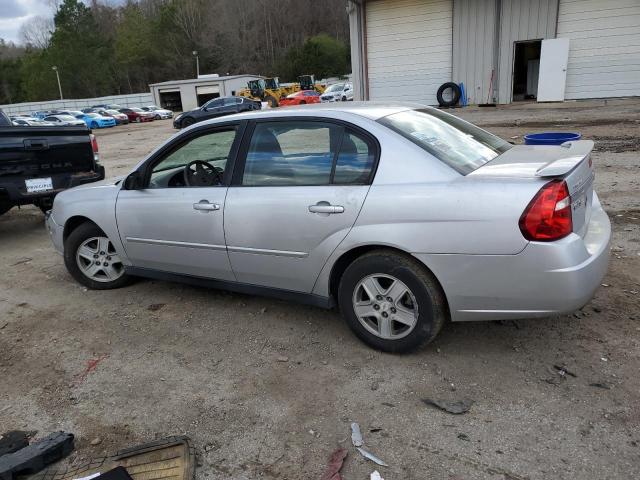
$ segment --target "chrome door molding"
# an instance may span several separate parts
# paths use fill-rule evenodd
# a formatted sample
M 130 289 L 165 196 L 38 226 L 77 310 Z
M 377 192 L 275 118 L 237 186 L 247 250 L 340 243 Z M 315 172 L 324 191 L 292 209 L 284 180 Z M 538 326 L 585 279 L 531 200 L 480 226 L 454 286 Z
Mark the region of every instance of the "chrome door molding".
M 309 254 L 306 252 L 291 251 L 273 250 L 256 248 L 244 247 L 240 247 L 228 246 L 227 249 L 231 252 L 246 253 L 264 255 L 282 256 L 286 257 L 301 258 L 306 258 Z
M 168 246 L 172 246 L 190 248 L 210 250 L 226 250 L 226 246 L 224 245 L 205 244 L 188 242 L 172 241 L 152 239 L 133 237 L 126 237 L 126 242 L 145 244 Z

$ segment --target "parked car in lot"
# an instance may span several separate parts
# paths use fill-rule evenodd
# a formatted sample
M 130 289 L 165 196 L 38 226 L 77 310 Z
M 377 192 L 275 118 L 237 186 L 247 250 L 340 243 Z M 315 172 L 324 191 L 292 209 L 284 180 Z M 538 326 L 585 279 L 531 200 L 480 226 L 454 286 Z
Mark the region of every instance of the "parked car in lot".
M 89 113 L 82 113 L 76 116 L 76 118 L 83 120 L 88 127 L 93 129 L 114 127 L 116 124 L 116 120 L 109 116 L 104 116 L 95 112 L 91 112 Z
M 62 113 L 58 110 L 51 110 L 49 111 L 36 111 L 32 113 L 32 117 L 40 119 L 43 119 L 48 116 L 53 115 L 59 114 Z
M 11 126 L 3 120 L 4 116 L 0 109 L 0 215 L 5 213 L 13 207 L 19 205 L 33 204 L 45 211 L 50 209 L 55 195 L 64 190 L 79 185 L 104 179 L 104 169 L 99 162 L 97 142 L 84 125 L 81 127 Z
M 247 98 L 232 96 L 213 99 L 196 109 L 182 113 L 174 117 L 173 126 L 178 129 L 183 128 L 204 120 L 241 112 L 257 110 L 261 109 L 261 102 Z
M 353 100 L 353 88 L 351 83 L 347 82 L 345 83 L 341 83 L 330 85 L 323 93 L 320 98 L 321 102 L 349 101 Z
M 137 122 L 135 123 L 153 121 L 155 115 L 150 112 L 146 112 L 139 108 L 131 107 L 133 108 L 121 108 L 118 112 L 126 114 L 130 122 Z
M 97 104 L 99 105 L 94 105 L 90 108 L 95 109 L 107 109 L 120 110 L 125 107 L 120 106 L 122 105 L 114 104 Z
M 611 225 L 593 189 L 592 141 L 575 141 L 559 146 L 516 146 L 449 114 L 424 106 L 356 104 L 313 108 L 303 107 L 240 114 L 195 124 L 154 151 L 125 178 L 63 192 L 56 199 L 47 223 L 51 237 L 73 278 L 90 289 L 106 289 L 124 286 L 135 276 L 193 283 L 248 293 L 267 294 L 328 307 L 336 305 L 355 334 L 374 348 L 394 352 L 407 351 L 433 339 L 448 319 L 456 321 L 541 317 L 574 311 L 589 301 L 607 271 Z
M 71 115 L 59 114 L 51 115 L 44 117 L 43 121 L 49 122 L 57 126 L 86 126 L 84 120 L 78 119 Z
M 116 122 L 116 125 L 126 124 L 130 123 L 127 115 L 116 110 L 95 109 L 97 110 L 89 113 L 96 113 L 100 115 L 113 118 Z
M 12 117 L 12 121 L 13 125 L 18 126 L 56 126 L 51 122 L 46 122 L 33 117 Z
M 289 95 L 283 99 L 280 100 L 279 105 L 283 106 L 302 105 L 307 104 L 320 103 L 320 94 L 313 90 L 302 90 Z
M 169 119 L 173 118 L 173 112 L 170 110 L 164 109 L 154 105 L 144 106 L 140 108 L 145 111 L 154 113 L 154 118 L 157 120 L 165 119 Z

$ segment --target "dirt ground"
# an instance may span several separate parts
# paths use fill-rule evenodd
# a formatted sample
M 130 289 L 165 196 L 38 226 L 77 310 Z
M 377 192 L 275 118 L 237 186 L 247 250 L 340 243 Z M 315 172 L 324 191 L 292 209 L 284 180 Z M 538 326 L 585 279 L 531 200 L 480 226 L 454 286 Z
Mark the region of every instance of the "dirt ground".
M 376 467 L 385 479 L 603 479 L 640 478 L 640 224 L 640 100 L 623 100 L 468 109 L 451 111 L 519 143 L 523 134 L 545 130 L 576 130 L 595 140 L 596 188 L 612 220 L 614 232 L 609 273 L 592 302 L 573 315 L 531 321 L 448 324 L 435 343 L 407 356 L 380 354 L 357 341 L 336 313 L 275 300 L 144 280 L 122 290 L 103 292 L 87 291 L 72 280 L 50 244 L 40 212 L 34 208 L 15 209 L 0 218 L 0 432 L 12 429 L 37 430 L 40 437 L 59 428 L 76 434 L 76 448 L 69 461 L 75 463 L 145 441 L 175 434 L 190 435 L 199 451 L 198 479 L 319 479 L 331 452 L 341 446 L 350 450 L 342 472 L 345 480 L 366 479 Z M 174 131 L 169 121 L 97 131 L 102 158 L 109 175 L 123 174 Z M 476 401 L 468 414 L 455 416 L 424 405 L 423 397 L 468 398 Z M 385 469 L 363 459 L 350 443 L 350 422 L 360 422 L 367 448 L 389 464 Z M 553 365 L 564 366 L 571 374 L 560 375 Z

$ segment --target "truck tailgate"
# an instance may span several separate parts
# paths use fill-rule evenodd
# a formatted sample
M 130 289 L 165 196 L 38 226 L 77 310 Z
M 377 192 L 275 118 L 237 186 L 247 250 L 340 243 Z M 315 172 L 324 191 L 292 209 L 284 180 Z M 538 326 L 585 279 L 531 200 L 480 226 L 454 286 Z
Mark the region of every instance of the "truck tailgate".
M 93 170 L 95 163 L 88 129 L 75 127 L 2 127 L 0 131 L 0 178 L 10 176 L 30 176 L 39 177 L 61 172 L 70 173 L 81 172 Z

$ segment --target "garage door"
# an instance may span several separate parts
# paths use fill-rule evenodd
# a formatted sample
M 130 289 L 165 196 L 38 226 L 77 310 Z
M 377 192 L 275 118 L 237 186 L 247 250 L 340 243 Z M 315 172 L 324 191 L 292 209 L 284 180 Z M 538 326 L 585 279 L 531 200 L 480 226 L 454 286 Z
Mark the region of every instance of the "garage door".
M 366 38 L 369 96 L 370 100 L 409 100 L 429 104 L 437 104 L 436 93 L 439 85 L 452 79 L 452 48 L 453 0 L 375 0 L 366 3 Z
M 640 95 L 640 0 L 560 0 L 558 22 L 558 37 L 570 38 L 569 60 L 567 70 L 565 99 L 595 98 Z

